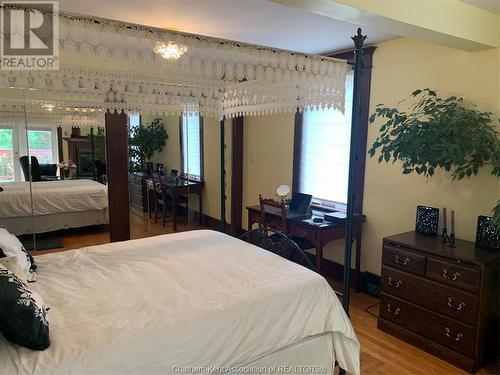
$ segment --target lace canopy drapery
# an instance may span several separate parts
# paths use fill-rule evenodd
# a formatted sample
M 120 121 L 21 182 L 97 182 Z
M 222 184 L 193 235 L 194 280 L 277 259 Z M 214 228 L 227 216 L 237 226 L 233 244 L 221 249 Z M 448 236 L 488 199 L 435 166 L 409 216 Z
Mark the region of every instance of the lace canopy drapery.
M 345 77 L 350 68 L 345 61 L 186 34 L 95 18 L 69 15 L 59 15 L 60 33 L 60 69 L 56 71 L 0 71 L 1 111 L 14 117 L 20 113 L 20 96 L 6 94 L 6 88 L 31 89 L 26 91 L 22 102 L 28 114 L 43 121 L 61 121 L 61 115 L 68 124 L 80 117 L 90 124 L 106 109 L 113 109 L 165 115 L 199 112 L 205 116 L 218 118 L 292 112 L 298 110 L 328 107 L 344 110 Z M 167 60 L 154 51 L 159 42 L 171 42 L 183 47 L 185 53 L 177 59 Z

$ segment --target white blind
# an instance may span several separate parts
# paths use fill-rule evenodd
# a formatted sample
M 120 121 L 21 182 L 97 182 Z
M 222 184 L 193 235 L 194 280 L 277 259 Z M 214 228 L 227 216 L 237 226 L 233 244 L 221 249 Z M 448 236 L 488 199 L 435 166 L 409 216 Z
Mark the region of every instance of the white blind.
M 198 115 L 183 115 L 182 126 L 183 168 L 184 173 L 193 176 L 201 177 L 201 154 L 200 123 L 200 119 Z
M 140 126 L 140 117 L 139 113 L 129 113 L 129 124 L 130 128 L 135 128 L 139 126 Z
M 299 186 L 300 192 L 312 194 L 313 198 L 346 204 L 347 197 L 349 157 L 353 85 L 353 76 L 351 72 L 346 78 L 345 113 L 332 109 L 305 111 L 303 119 Z

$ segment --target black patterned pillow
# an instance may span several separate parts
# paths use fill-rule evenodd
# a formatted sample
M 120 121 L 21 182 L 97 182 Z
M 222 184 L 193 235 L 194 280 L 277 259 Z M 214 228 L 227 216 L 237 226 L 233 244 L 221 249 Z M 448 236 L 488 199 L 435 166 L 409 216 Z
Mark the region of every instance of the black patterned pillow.
M 42 298 L 36 293 L 30 290 L 27 285 L 21 279 L 4 267 L 0 265 L 0 332 L 11 342 L 33 350 L 44 350 L 50 346 L 49 332 L 48 309 L 43 304 Z
M 3 264 L 7 268 L 14 273 L 24 281 L 32 282 L 36 281 L 36 276 L 37 266 L 32 256 L 28 254 L 28 253 L 18 238 L 9 232 L 4 228 L 0 228 L 0 247 L 1 251 L 0 256 L 0 264 Z M 5 257 L 12 257 L 16 258 L 8 261 L 2 260 L 2 255 Z

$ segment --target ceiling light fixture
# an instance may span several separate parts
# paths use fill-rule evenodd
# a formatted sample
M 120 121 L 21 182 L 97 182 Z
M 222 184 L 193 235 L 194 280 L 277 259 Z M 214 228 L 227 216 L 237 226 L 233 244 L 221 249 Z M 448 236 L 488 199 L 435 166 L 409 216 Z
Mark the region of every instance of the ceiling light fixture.
M 43 108 L 48 111 L 51 112 L 54 110 L 55 106 L 54 104 L 46 103 L 42 105 Z
M 183 54 L 187 52 L 187 47 L 183 45 L 170 41 L 168 42 L 158 42 L 157 41 L 153 51 L 160 55 L 164 58 L 168 60 L 175 60 L 180 58 Z

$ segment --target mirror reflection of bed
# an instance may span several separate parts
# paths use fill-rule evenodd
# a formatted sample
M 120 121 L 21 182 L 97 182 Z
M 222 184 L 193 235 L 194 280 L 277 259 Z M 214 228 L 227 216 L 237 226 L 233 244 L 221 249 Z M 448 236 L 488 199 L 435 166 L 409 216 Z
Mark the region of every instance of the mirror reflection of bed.
M 0 225 L 19 237 L 26 249 L 40 251 L 68 249 L 101 244 L 109 242 L 108 218 L 108 207 L 104 118 L 102 114 L 88 123 L 67 123 L 61 114 L 43 118 L 28 113 L 25 122 L 0 127 L 0 184 L 3 189 L 0 195 Z

